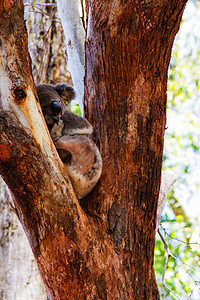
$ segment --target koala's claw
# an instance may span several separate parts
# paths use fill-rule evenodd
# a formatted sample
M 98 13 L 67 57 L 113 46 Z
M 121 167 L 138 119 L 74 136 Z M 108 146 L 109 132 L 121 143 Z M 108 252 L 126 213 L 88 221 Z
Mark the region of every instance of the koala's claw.
M 62 131 L 64 127 L 64 123 L 62 119 L 58 119 L 60 120 L 56 123 L 54 125 L 51 131 L 51 135 L 52 139 L 54 142 L 59 139 L 62 135 Z

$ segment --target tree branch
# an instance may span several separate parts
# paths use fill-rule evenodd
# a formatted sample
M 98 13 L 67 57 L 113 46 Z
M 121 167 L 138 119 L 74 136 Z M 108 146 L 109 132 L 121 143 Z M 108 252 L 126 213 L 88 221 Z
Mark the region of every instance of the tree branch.
M 82 10 L 83 9 L 82 5 L 81 0 L 77 0 L 73 1 L 69 0 L 58 0 L 58 9 L 59 13 L 62 23 L 65 34 L 67 46 L 68 62 L 67 67 L 71 75 L 74 86 L 77 93 L 77 97 L 82 114 L 83 114 L 83 107 L 84 87 L 85 65 L 85 31 L 82 18 L 84 14 Z

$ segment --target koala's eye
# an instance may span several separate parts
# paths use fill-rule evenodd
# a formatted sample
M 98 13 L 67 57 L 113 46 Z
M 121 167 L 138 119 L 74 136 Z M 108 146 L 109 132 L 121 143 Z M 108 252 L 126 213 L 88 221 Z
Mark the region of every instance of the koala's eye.
M 53 116 L 58 116 L 62 111 L 60 103 L 56 101 L 52 101 L 51 103 L 51 107 L 53 112 Z

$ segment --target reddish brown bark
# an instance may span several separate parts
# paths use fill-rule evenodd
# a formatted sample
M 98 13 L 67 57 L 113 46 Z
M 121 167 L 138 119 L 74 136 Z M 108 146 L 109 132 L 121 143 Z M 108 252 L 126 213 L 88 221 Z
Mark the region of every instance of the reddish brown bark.
M 33 86 L 27 50 L 27 40 L 23 19 L 23 6 L 21 0 L 14 1 L 5 0 L 0 3 L 0 73 L 1 79 L 8 75 L 9 81 L 8 86 L 1 86 L 0 145 L 0 169 L 4 179 L 12 191 L 17 212 L 26 233 L 35 256 L 50 299 L 159 299 L 153 268 L 153 254 L 155 235 L 155 224 L 157 201 L 159 191 L 165 121 L 167 77 L 167 71 L 173 40 L 178 29 L 186 0 L 172 1 L 89 1 L 86 11 L 90 11 L 86 49 L 86 88 L 85 107 L 88 118 L 95 127 L 96 139 L 100 146 L 104 163 L 104 169 L 100 182 L 93 192 L 80 205 L 74 194 L 65 172 L 51 143 L 46 139 L 41 141 L 34 122 L 26 108 L 33 99 L 28 92 Z M 55 156 L 49 157 L 49 148 Z M 12 103 L 19 108 L 13 109 Z M 25 124 L 30 124 L 28 131 Z M 9 96 L 5 93 L 7 87 Z
M 159 191 L 166 112 L 167 73 L 173 41 L 178 28 L 186 1 L 87 1 L 87 9 L 89 16 L 86 49 L 85 109 L 87 117 L 96 129 L 96 139 L 99 143 L 104 161 L 104 167 L 99 186 L 94 192 L 98 197 L 88 197 L 88 211 L 97 211 L 104 221 L 115 245 L 120 254 L 123 269 L 126 279 L 126 286 L 132 285 L 130 295 L 135 299 L 150 299 L 158 297 L 155 282 L 153 267 L 153 258 L 156 210 Z

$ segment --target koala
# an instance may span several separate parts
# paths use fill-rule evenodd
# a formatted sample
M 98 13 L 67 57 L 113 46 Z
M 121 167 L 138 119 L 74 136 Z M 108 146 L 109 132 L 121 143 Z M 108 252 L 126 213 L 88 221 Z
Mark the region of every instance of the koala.
M 78 198 L 83 198 L 93 189 L 100 177 L 102 169 L 102 159 L 99 150 L 92 139 L 90 137 L 93 131 L 92 125 L 84 118 L 69 111 L 68 108 L 71 101 L 75 96 L 75 93 L 73 87 L 63 84 L 52 85 L 46 84 L 41 84 L 36 86 L 37 91 L 43 114 L 52 138 L 60 157 L 66 168 L 70 178 L 76 194 Z

